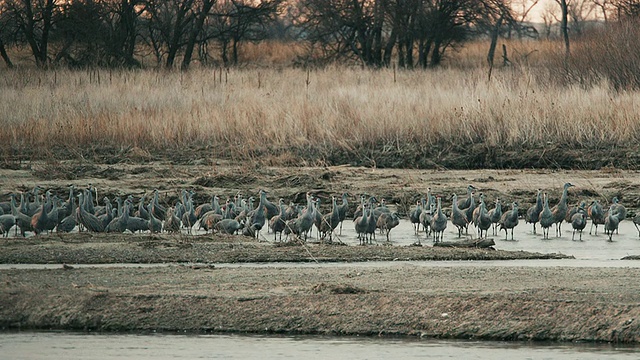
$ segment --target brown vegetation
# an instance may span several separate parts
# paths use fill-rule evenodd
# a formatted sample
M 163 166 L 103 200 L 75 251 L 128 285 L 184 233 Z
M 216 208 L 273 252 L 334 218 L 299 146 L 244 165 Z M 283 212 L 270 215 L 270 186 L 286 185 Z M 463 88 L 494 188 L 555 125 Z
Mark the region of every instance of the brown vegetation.
M 192 150 L 211 158 L 269 161 L 281 164 L 356 164 L 369 166 L 430 168 L 529 167 L 596 168 L 609 165 L 634 168 L 639 157 L 627 144 L 637 143 L 640 134 L 636 92 L 614 92 L 605 83 L 587 88 L 558 86 L 533 73 L 534 69 L 524 66 L 495 72 L 493 81 L 487 83 L 483 69 L 469 70 L 440 69 L 425 72 L 331 68 L 309 72 L 297 69 L 269 70 L 262 69 L 238 70 L 195 69 L 187 73 L 144 71 L 18 71 L 5 73 L 1 86 L 0 107 L 4 120 L 0 133 L 0 149 L 6 162 L 18 159 L 49 159 L 98 158 L 138 149 L 152 157 L 187 158 Z

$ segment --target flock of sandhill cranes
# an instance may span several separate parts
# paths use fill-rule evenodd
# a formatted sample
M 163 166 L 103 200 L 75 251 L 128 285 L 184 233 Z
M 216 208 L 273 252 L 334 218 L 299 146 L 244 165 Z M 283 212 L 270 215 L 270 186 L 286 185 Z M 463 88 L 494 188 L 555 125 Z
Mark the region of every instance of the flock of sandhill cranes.
M 194 205 L 194 192 L 183 190 L 178 201 L 171 207 L 165 207 L 160 203 L 157 189 L 149 199 L 143 195 L 135 205 L 132 195 L 124 199 L 117 197 L 114 204 L 106 196 L 101 207 L 94 200 L 95 188 L 91 187 L 77 191 L 72 185 L 66 202 L 47 191 L 41 196 L 42 187 L 36 186 L 31 193 L 21 193 L 19 204 L 16 194 L 10 194 L 10 200 L 0 203 L 0 231 L 6 238 L 12 229 L 24 236 L 28 232 L 36 233 L 83 231 L 116 233 L 149 231 L 153 233 L 164 232 L 174 233 L 184 231 L 191 234 L 194 229 L 229 234 L 242 234 L 259 238 L 261 230 L 266 227 L 273 233 L 274 241 L 282 238 L 282 234 L 306 240 L 315 224 L 319 240 L 332 242 L 337 228 L 342 234 L 342 225 L 349 211 L 348 194 L 343 193 L 340 204 L 336 196 L 332 197 L 331 211 L 322 216 L 316 199 L 310 193 L 306 193 L 306 206 L 302 207 L 293 203 L 286 205 L 282 198 L 277 205 L 270 202 L 265 191 L 260 190 L 257 207 L 254 196 L 244 200 L 239 194 L 220 205 L 219 196 L 212 196 L 210 203 Z M 453 193 L 450 216 L 445 215 L 441 197 L 432 196 L 431 188 L 410 212 L 409 217 L 419 241 L 421 229 L 436 242 L 441 242 L 449 220 L 457 229 L 459 237 L 468 233 L 471 223 L 477 228 L 479 238 L 487 237 L 490 228 L 495 236 L 498 231 L 505 230 L 505 241 L 511 229 L 511 240 L 515 239 L 512 231 L 519 223 L 518 203 L 513 202 L 510 210 L 504 210 L 499 199 L 495 199 L 495 206 L 489 210 L 483 194 L 479 194 L 479 205 L 475 199 L 475 187 L 468 185 L 466 198 L 460 199 Z M 577 231 L 580 239 L 589 219 L 597 235 L 598 225 L 602 225 L 611 242 L 620 221 L 626 218 L 626 209 L 616 199 L 604 210 L 597 200 L 587 207 L 584 201 L 570 210 L 568 204 L 568 189 L 574 185 L 566 182 L 558 204 L 550 208 L 547 194 L 538 190 L 535 204 L 526 210 L 524 221 L 533 225 L 534 235 L 538 222 L 543 229 L 543 239 L 548 239 L 551 226 L 555 225 L 557 237 L 561 236 L 561 225 L 564 220 L 573 226 L 573 240 Z M 362 195 L 353 216 L 354 227 L 361 245 L 373 242 L 377 230 L 388 239 L 390 231 L 400 224 L 400 217 L 382 201 Z M 640 236 L 640 215 L 633 219 Z
M 575 240 L 575 233 L 579 232 L 579 240 L 582 240 L 582 232 L 587 224 L 587 218 L 591 219 L 590 235 L 595 225 L 595 235 L 599 225 L 604 225 L 605 232 L 611 242 L 613 233 L 618 231 L 619 222 L 626 218 L 627 209 L 614 198 L 606 211 L 596 199 L 587 207 L 584 201 L 569 210 L 568 203 L 568 189 L 575 185 L 565 182 L 559 203 L 550 208 L 547 194 L 538 189 L 535 204 L 527 209 L 524 218 L 525 222 L 533 225 L 533 233 L 536 234 L 536 225 L 539 223 L 543 231 L 543 239 L 549 239 L 549 229 L 555 224 L 556 237 L 561 237 L 561 225 L 565 221 L 571 224 L 573 229 L 572 240 Z M 451 223 L 457 227 L 459 238 L 463 231 L 468 234 L 468 228 L 471 223 L 477 227 L 479 238 L 486 237 L 489 229 L 493 228 L 493 235 L 497 234 L 498 228 L 505 231 L 505 240 L 508 240 L 508 230 L 511 229 L 511 240 L 514 239 L 513 230 L 519 223 L 518 203 L 513 202 L 510 211 L 503 211 L 500 200 L 496 199 L 494 208 L 489 210 L 485 204 L 484 195 L 480 193 L 480 203 L 476 207 L 474 195 L 475 186 L 469 185 L 467 189 L 467 197 L 459 200 L 455 193 L 452 197 Z M 410 219 L 417 233 L 421 225 L 428 234 L 433 233 L 434 241 L 439 241 L 442 237 L 442 232 L 446 227 L 447 222 L 441 208 L 441 199 L 433 197 L 429 188 L 427 196 L 420 201 L 410 215 Z M 640 216 L 636 216 L 633 221 L 640 234 Z

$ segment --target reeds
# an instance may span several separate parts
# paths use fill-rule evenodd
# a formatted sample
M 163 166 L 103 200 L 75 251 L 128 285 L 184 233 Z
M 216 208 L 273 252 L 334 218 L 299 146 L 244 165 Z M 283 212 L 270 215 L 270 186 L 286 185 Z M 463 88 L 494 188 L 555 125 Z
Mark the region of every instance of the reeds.
M 0 78 L 0 148 L 5 156 L 23 156 L 34 159 L 46 157 L 64 158 L 99 156 L 105 151 L 116 153 L 135 148 L 165 156 L 200 152 L 197 156 L 249 159 L 288 164 L 328 163 L 356 163 L 375 166 L 428 166 L 445 158 L 449 152 L 464 156 L 460 167 L 495 166 L 463 162 L 484 161 L 473 156 L 479 152 L 484 160 L 493 150 L 543 152 L 546 148 L 592 151 L 614 147 L 631 147 L 640 140 L 640 92 L 614 92 L 605 81 L 586 89 L 579 86 L 557 86 L 537 70 L 523 65 L 495 71 L 491 82 L 487 82 L 485 69 L 439 69 L 424 71 L 365 70 L 337 67 L 311 71 L 299 69 L 256 69 L 234 70 L 196 69 L 189 72 L 127 71 L 7 71 Z

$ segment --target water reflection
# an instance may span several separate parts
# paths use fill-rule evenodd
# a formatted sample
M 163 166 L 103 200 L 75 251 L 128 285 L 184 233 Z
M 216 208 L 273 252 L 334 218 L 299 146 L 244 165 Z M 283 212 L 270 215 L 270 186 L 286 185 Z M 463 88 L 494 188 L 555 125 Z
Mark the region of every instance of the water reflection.
M 61 359 L 105 360 L 110 359 L 266 359 L 415 359 L 427 357 L 431 359 L 503 359 L 507 358 L 528 359 L 601 359 L 609 356 L 618 359 L 637 359 L 640 354 L 640 347 L 585 344 L 537 344 L 517 342 L 491 342 L 420 339 L 405 339 L 342 337 L 216 335 L 178 335 L 155 334 L 151 335 L 117 334 L 90 334 L 59 332 L 25 332 L 21 333 L 0 333 L 0 351 L 2 358 L 18 360 Z

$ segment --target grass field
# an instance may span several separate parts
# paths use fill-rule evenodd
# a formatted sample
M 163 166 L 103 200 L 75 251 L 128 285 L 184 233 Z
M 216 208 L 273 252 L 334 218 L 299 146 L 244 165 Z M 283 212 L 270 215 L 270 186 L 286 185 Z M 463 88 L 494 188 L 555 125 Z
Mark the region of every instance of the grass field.
M 407 71 L 390 69 L 372 70 L 344 67 L 307 70 L 294 68 L 194 69 L 186 73 L 149 70 L 126 71 L 4 70 L 0 82 L 0 110 L 3 125 L 0 131 L 0 147 L 6 158 L 64 158 L 99 156 L 101 152 L 120 152 L 124 149 L 136 148 L 154 157 L 197 152 L 199 157 L 216 157 L 284 164 L 356 163 L 370 166 L 455 167 L 569 166 L 582 156 L 597 157 L 605 150 L 606 157 L 576 165 L 585 168 L 609 165 L 633 167 L 636 157 L 623 159 L 625 163 L 616 163 L 618 149 L 633 148 L 640 138 L 640 92 L 616 91 L 605 81 L 587 87 L 576 85 L 558 85 L 541 60 L 529 63 L 539 53 L 532 42 L 512 45 L 514 66 L 504 68 L 498 66 L 489 82 L 486 68 L 463 63 L 480 62 L 483 46 L 473 45 L 453 54 L 448 66 L 438 69 Z M 572 154 L 565 159 L 560 158 L 564 152 Z M 546 156 L 542 164 L 533 161 Z M 554 45 L 541 43 L 547 50 Z

